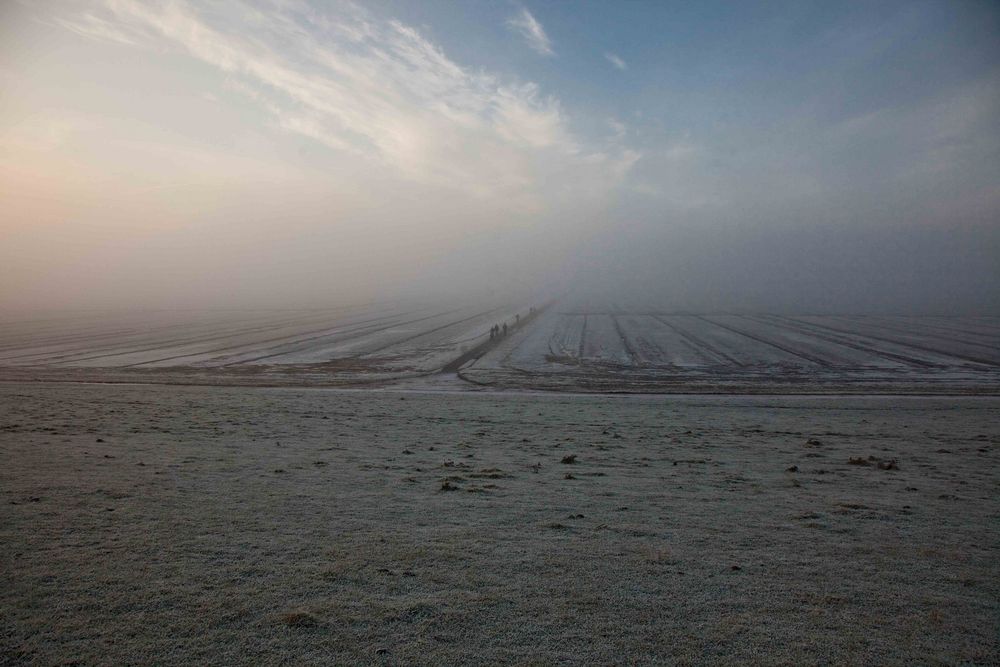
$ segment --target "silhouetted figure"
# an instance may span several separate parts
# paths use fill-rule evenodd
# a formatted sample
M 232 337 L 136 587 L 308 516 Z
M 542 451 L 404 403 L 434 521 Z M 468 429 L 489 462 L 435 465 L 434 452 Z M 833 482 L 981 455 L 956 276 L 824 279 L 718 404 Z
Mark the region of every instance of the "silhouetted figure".
M 507 334 L 508 328 L 506 323 L 505 321 L 502 328 L 504 338 Z
M 495 330 L 492 326 L 489 331 L 489 336 L 492 341 L 495 337 Z

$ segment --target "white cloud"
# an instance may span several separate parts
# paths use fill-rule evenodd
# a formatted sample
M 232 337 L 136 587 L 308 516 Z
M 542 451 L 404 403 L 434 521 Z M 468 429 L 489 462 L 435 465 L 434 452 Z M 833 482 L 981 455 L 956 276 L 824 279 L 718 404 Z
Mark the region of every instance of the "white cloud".
M 607 60 L 618 69 L 623 71 L 627 69 L 627 65 L 623 59 L 617 55 L 607 51 L 604 55 Z
M 613 133 L 614 140 L 618 140 L 623 139 L 627 132 L 627 126 L 616 118 L 609 118 L 607 122 Z
M 134 0 L 101 0 L 96 10 L 64 23 L 69 29 L 96 39 L 185 52 L 225 73 L 224 89 L 239 92 L 271 114 L 273 127 L 315 141 L 350 159 L 360 159 L 416 183 L 458 189 L 478 197 L 543 201 L 551 191 L 576 187 L 583 191 L 613 187 L 636 158 L 623 146 L 582 140 L 571 132 L 566 113 L 556 98 L 543 94 L 535 84 L 509 80 L 460 66 L 414 28 L 395 21 L 379 21 L 351 4 L 335 14 L 320 14 L 308 6 L 283 1 L 267 14 L 233 0 L 228 14 L 213 6 L 209 12 L 190 2 L 147 3 Z M 550 51 L 544 31 L 525 10 L 528 32 Z
M 550 39 L 542 26 L 526 8 L 522 8 L 519 13 L 507 20 L 507 25 L 522 36 L 530 47 L 541 55 L 550 56 L 554 55 Z

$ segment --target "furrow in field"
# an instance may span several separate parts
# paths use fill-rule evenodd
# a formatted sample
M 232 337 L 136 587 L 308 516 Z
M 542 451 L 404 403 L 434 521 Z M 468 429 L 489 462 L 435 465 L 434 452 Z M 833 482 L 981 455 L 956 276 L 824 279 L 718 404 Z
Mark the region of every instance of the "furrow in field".
M 812 329 L 793 323 L 772 319 L 767 316 L 744 315 L 738 316 L 718 316 L 725 321 L 731 320 L 737 322 L 736 326 L 758 334 L 770 340 L 776 340 L 792 349 L 800 350 L 823 361 L 825 365 L 831 368 L 877 368 L 896 369 L 907 368 L 912 365 L 909 360 L 885 356 L 874 348 L 864 346 L 840 337 L 823 335 Z
M 293 353 L 316 345 L 316 341 L 340 337 L 358 332 L 362 335 L 394 325 L 397 319 L 410 313 L 391 312 L 373 317 L 353 318 L 328 325 L 324 328 L 305 332 L 299 332 L 289 335 L 198 351 L 172 357 L 146 361 L 142 365 L 161 365 L 167 362 L 174 362 L 180 358 L 192 358 L 188 363 L 204 367 L 225 367 L 243 364 L 253 364 L 263 360 Z
M 800 358 L 809 364 L 813 364 L 825 367 L 830 367 L 840 360 L 836 357 L 832 359 L 801 339 L 786 331 L 772 327 L 767 327 L 743 317 L 732 315 L 703 316 L 702 318 L 736 333 Z
M 622 327 L 618 315 L 612 315 L 611 317 L 614 324 L 614 328 L 618 335 L 622 345 L 628 357 L 629 365 L 634 366 L 639 365 L 639 357 L 634 347 Z
M 702 354 L 715 360 L 716 364 L 731 364 L 739 366 L 743 364 L 716 345 L 694 334 L 684 326 L 684 320 L 691 317 L 683 315 L 655 315 L 654 318 L 669 328 L 691 346 Z
M 694 345 L 675 329 L 666 324 L 657 317 L 649 315 L 633 315 L 619 318 L 621 325 L 634 346 L 640 365 L 660 366 L 698 367 L 718 363 L 719 358 Z
M 919 320 L 913 319 L 906 323 L 887 322 L 882 318 L 868 317 L 864 318 L 850 317 L 842 317 L 837 320 L 861 331 L 872 331 L 891 338 L 927 347 L 949 355 L 988 359 L 1000 364 L 1000 337 L 988 342 L 986 340 L 976 341 L 962 335 L 941 332 Z
M 632 358 L 611 314 L 602 314 L 593 316 L 586 316 L 586 334 L 583 340 L 584 355 L 580 359 L 585 363 L 610 364 L 618 366 L 632 366 Z
M 895 329 L 901 329 L 909 331 L 916 329 L 927 332 L 931 335 L 950 341 L 955 340 L 975 345 L 985 345 L 993 348 L 1000 347 L 1000 330 L 987 330 L 982 328 L 975 318 L 948 318 L 944 321 L 940 318 L 926 317 L 871 317 L 872 320 Z
M 572 315 L 561 313 L 552 313 L 551 318 L 546 322 L 551 322 L 552 332 L 549 338 L 551 354 L 556 357 L 562 359 L 579 361 L 585 333 L 586 316 Z M 540 321 L 539 328 L 544 324 Z
M 478 312 L 472 315 L 415 333 L 381 344 L 364 352 L 362 356 L 370 357 L 389 354 L 396 352 L 405 352 L 421 339 L 433 335 L 440 337 L 445 334 L 446 330 L 478 320 L 482 320 L 497 313 L 502 308 L 494 308 L 489 310 Z M 459 312 L 455 310 L 449 312 Z
M 180 321 L 176 318 L 168 319 L 170 315 L 162 313 L 119 316 L 110 316 L 104 320 L 86 325 L 75 322 L 71 319 L 56 327 L 55 331 L 39 332 L 25 332 L 17 338 L 4 335 L 0 351 L 21 350 L 59 348 L 83 343 L 89 345 L 94 342 L 116 337 L 126 337 L 171 329 L 198 326 L 207 326 L 209 323 L 188 320 Z
M 514 326 L 520 314 L 527 315 L 527 309 L 518 309 L 509 305 L 504 305 L 463 318 L 448 325 L 422 333 L 369 354 L 365 358 L 377 359 L 381 366 L 391 369 L 425 372 L 437 371 L 458 359 L 468 350 L 480 344 L 488 342 L 490 326 L 496 323 L 501 325 L 506 322 L 509 326 L 508 340 L 513 338 Z
M 175 325 L 158 328 L 131 336 L 120 337 L 110 344 L 105 342 L 97 347 L 88 346 L 54 350 L 43 353 L 19 355 L 15 358 L 43 357 L 33 363 L 45 364 L 79 362 L 102 358 L 173 348 L 190 344 L 230 338 L 235 336 L 261 332 L 266 332 L 294 326 L 309 325 L 329 319 L 329 315 L 323 316 L 312 315 L 308 317 L 301 317 L 274 321 L 273 317 L 265 319 L 266 324 L 257 324 L 246 329 L 249 323 L 234 323 L 203 325 L 192 330 L 186 325 Z M 176 333 L 170 333 L 179 328 L 179 333 L 188 335 L 178 338 Z M 111 350 L 111 354 L 98 354 Z
M 813 323 L 804 318 L 796 318 L 784 316 L 768 315 L 760 317 L 803 332 L 820 339 L 825 340 L 871 354 L 874 362 L 868 365 L 886 365 L 874 363 L 875 358 L 900 362 L 906 366 L 927 369 L 940 367 L 940 364 L 913 355 L 912 352 L 902 347 L 870 340 L 864 337 L 834 331 Z
M 313 332 L 329 330 L 332 326 L 340 326 L 340 317 L 333 320 L 329 316 L 318 319 L 310 318 L 305 321 L 298 319 L 247 329 L 229 329 L 207 336 L 199 336 L 176 339 L 159 340 L 155 343 L 124 349 L 118 349 L 102 354 L 74 358 L 55 362 L 53 365 L 73 365 L 84 364 L 93 366 L 95 361 L 119 358 L 119 361 L 109 365 L 127 367 L 157 363 L 158 361 L 186 357 L 208 350 L 225 350 L 239 347 L 254 346 L 273 341 L 303 336 Z M 302 327 L 309 327 L 309 331 L 302 331 Z M 194 348 L 200 352 L 194 352 L 188 348 Z M 219 346 L 221 341 L 225 341 L 225 345 Z M 313 328 L 321 324 L 323 328 Z
M 700 320 L 717 326 L 730 332 L 760 344 L 765 347 L 758 348 L 753 353 L 761 358 L 761 363 L 775 363 L 808 366 L 814 365 L 827 366 L 828 364 L 813 355 L 776 342 L 758 334 L 749 332 L 742 328 L 723 323 L 705 316 L 697 316 Z M 763 350 L 769 352 L 776 350 L 784 354 L 773 358 L 761 352 Z
M 835 332 L 848 335 L 860 336 L 868 339 L 910 350 L 912 355 L 913 351 L 921 352 L 932 365 L 954 366 L 956 360 L 991 366 L 1000 366 L 1000 362 L 986 358 L 981 355 L 973 355 L 947 351 L 929 344 L 925 341 L 899 335 L 887 335 L 872 327 L 855 323 L 853 327 L 844 323 L 840 318 L 828 317 L 807 316 L 800 319 Z

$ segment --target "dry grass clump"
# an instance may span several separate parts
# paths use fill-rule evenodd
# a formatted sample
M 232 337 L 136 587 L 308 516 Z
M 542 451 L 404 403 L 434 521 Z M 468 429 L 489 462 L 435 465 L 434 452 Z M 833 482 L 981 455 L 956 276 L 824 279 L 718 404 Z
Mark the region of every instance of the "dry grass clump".
M 884 460 L 874 456 L 870 456 L 866 459 L 862 457 L 851 457 L 847 463 L 851 465 L 866 466 L 873 466 L 881 470 L 891 470 L 895 471 L 900 469 L 896 459 L 886 459 Z
M 289 627 L 296 628 L 310 628 L 320 626 L 321 622 L 317 617 L 310 613 L 305 611 L 297 610 L 280 615 L 279 622 Z

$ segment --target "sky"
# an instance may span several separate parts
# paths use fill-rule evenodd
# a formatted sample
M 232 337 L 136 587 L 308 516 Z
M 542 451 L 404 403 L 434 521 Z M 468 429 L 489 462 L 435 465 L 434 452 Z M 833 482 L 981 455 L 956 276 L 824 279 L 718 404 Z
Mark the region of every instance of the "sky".
M 0 2 L 0 310 L 39 308 L 309 307 L 388 298 L 455 299 L 539 298 L 561 294 L 618 307 L 700 311 L 861 312 L 1000 315 L 1000 13 L 993 2 L 466 2 L 374 0 L 370 2 L 89 0 L 43 3 Z

